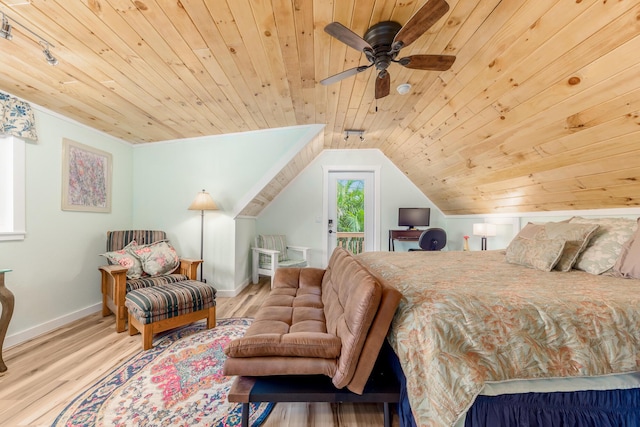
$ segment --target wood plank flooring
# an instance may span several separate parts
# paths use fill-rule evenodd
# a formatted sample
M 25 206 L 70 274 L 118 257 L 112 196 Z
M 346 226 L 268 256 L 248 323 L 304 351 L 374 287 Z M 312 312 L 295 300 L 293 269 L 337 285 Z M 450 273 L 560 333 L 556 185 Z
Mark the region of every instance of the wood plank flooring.
M 76 395 L 97 381 L 112 369 L 141 351 L 141 335 L 130 337 L 126 332 L 118 334 L 114 328 L 115 321 L 113 316 L 102 317 L 99 312 L 74 322 L 42 336 L 6 350 L 2 356 L 9 369 L 0 376 L 0 427 L 27 426 L 51 426 L 56 417 Z M 383 426 L 382 404 L 278 403 L 263 427 L 296 426 L 342 427 L 349 426 Z M 253 317 L 269 290 L 268 278 L 255 285 L 250 285 L 236 298 L 217 298 L 217 318 Z M 398 418 L 394 415 L 393 425 L 398 426 Z

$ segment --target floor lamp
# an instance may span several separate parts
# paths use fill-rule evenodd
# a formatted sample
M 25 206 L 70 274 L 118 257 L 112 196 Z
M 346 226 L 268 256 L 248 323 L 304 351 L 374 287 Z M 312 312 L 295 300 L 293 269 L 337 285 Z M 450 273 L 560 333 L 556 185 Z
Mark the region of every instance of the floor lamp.
M 201 241 L 200 250 L 201 248 L 200 258 L 202 262 L 200 266 L 200 282 L 206 282 L 206 280 L 203 280 L 203 265 L 204 261 L 203 256 L 204 227 L 204 210 L 216 210 L 218 209 L 214 201 L 208 192 L 207 193 L 203 188 L 202 192 L 199 192 L 194 200 L 188 208 L 188 210 L 201 210 Z

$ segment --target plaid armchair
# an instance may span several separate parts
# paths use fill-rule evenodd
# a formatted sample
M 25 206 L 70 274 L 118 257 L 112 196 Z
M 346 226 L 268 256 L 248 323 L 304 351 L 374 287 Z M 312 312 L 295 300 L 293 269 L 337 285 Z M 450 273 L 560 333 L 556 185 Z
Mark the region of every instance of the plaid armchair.
M 132 290 L 153 286 L 162 285 L 188 280 L 197 280 L 197 269 L 202 260 L 180 259 L 175 269 L 166 273 L 152 276 L 139 276 L 130 273 L 126 263 L 114 263 L 109 254 L 124 253 L 124 249 L 133 242 L 141 246 L 166 240 L 166 232 L 157 230 L 121 230 L 107 232 L 106 254 L 101 254 L 109 258 L 110 264 L 98 267 L 101 274 L 102 308 L 102 315 L 106 316 L 113 312 L 116 317 L 116 332 L 124 332 L 128 314 L 125 301 L 126 293 Z

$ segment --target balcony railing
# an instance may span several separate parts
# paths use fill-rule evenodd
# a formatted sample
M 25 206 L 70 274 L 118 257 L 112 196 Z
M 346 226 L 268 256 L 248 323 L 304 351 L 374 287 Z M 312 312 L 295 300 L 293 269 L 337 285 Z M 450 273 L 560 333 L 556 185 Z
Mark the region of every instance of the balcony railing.
M 364 233 L 362 232 L 359 233 L 355 232 L 337 232 L 337 245 L 346 249 L 350 251 L 355 254 L 363 253 L 364 241 Z

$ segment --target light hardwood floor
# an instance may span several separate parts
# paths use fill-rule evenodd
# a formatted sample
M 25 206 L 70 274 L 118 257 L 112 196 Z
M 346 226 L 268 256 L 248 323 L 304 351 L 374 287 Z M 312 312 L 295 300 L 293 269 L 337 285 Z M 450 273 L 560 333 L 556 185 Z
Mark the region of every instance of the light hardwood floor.
M 104 317 L 97 313 L 74 322 L 45 335 L 6 350 L 3 355 L 8 370 L 0 376 L 0 427 L 25 426 L 50 426 L 57 416 L 76 395 L 97 381 L 112 369 L 141 351 L 141 335 L 130 337 L 127 332 L 115 333 L 113 315 Z M 263 427 L 290 426 L 324 426 L 328 427 L 361 426 L 383 426 L 382 405 L 370 404 L 278 403 Z M 249 285 L 239 296 L 232 298 L 217 298 L 217 318 L 240 317 L 252 317 L 268 293 L 269 285 L 267 278 L 256 285 Z M 398 417 L 394 415 L 393 425 L 398 426 Z

